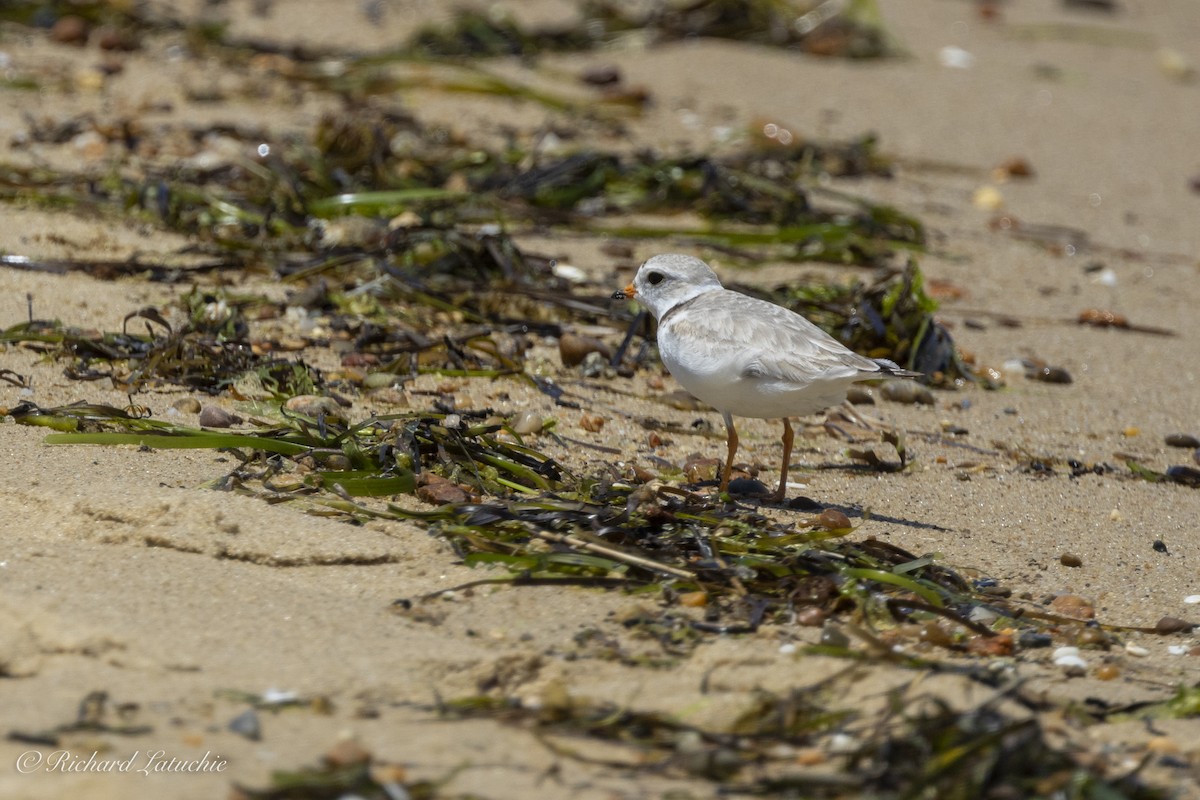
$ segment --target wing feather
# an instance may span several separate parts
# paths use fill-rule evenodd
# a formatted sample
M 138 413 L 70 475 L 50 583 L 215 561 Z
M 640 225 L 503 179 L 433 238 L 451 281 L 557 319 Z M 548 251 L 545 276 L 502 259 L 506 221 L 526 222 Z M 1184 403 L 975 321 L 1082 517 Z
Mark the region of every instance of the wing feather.
M 705 343 L 705 358 L 737 368 L 736 373 L 748 379 L 804 385 L 816 379 L 849 381 L 880 372 L 880 364 L 851 351 L 804 317 L 779 306 L 723 289 L 697 298 L 687 313 L 669 320 L 672 334 Z

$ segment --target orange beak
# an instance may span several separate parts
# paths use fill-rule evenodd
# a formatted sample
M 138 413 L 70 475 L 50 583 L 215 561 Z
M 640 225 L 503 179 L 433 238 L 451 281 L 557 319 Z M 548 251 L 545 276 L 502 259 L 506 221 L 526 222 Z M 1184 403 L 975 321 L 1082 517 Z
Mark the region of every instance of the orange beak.
M 611 299 L 632 299 L 636 294 L 636 290 L 632 282 L 625 287 L 614 292 Z

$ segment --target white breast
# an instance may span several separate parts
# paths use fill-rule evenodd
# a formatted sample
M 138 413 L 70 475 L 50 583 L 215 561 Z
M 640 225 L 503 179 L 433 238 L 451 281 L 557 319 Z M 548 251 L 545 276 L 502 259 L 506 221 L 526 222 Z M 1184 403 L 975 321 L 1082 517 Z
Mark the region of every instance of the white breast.
M 862 376 L 844 376 L 831 380 L 816 376 L 810 381 L 783 381 L 746 376 L 747 366 L 757 358 L 754 344 L 743 347 L 716 346 L 711 343 L 677 336 L 669 320 L 667 325 L 660 329 L 658 337 L 660 356 L 673 377 L 690 393 L 718 410 L 738 416 L 769 419 L 812 414 L 839 403 L 845 398 L 846 387 Z

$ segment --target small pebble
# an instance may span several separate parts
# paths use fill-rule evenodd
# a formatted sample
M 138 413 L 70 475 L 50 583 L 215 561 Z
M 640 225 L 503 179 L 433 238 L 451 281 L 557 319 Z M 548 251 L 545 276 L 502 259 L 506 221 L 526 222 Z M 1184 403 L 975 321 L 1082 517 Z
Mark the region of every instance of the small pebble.
M 1179 744 L 1170 738 L 1165 736 L 1155 736 L 1146 741 L 1146 746 L 1147 750 L 1158 753 L 1167 754 L 1176 754 L 1182 752 Z
M 1155 625 L 1155 631 L 1160 634 L 1168 634 L 1191 631 L 1196 625 L 1181 619 L 1170 616 L 1163 616 Z
M 1079 323 L 1099 327 L 1129 328 L 1129 322 L 1124 316 L 1107 310 L 1097 309 L 1085 309 L 1077 318 Z M 1102 276 L 1109 271 L 1101 271 Z
M 342 418 L 342 409 L 334 398 L 314 395 L 298 395 L 286 401 L 285 406 L 288 410 L 314 419 L 322 415 L 331 418 Z
M 368 395 L 373 402 L 396 407 L 406 407 L 410 406 L 410 401 L 403 391 L 390 386 L 387 387 L 371 390 Z
M 816 525 L 830 531 L 851 529 L 851 524 L 849 519 L 843 512 L 833 509 L 826 509 L 820 513 L 814 521 Z
M 984 625 L 989 625 L 994 622 L 999 616 L 997 612 L 982 605 L 971 607 L 968 617 L 971 621 Z
M 1049 647 L 1053 643 L 1053 639 L 1052 635 L 1046 633 L 1035 631 L 1023 631 L 1019 637 L 1019 644 L 1022 649 L 1033 649 Z
M 991 658 L 999 658 L 1012 656 L 1015 644 L 1012 635 L 1000 634 L 993 636 L 975 635 L 968 640 L 967 647 L 968 652 L 974 655 Z
M 402 766 L 391 764 L 372 764 L 369 770 L 370 779 L 379 784 L 391 797 L 402 797 L 408 793 L 403 787 L 409 780 L 409 774 Z M 374 718 L 370 715 L 359 713 L 362 718 Z M 378 716 L 378 712 L 374 712 L 374 716 Z
M 261 725 L 257 714 L 254 709 L 249 709 L 244 712 L 233 719 L 228 725 L 229 730 L 251 741 L 259 741 L 261 738 Z
M 1072 568 L 1077 568 L 1082 566 L 1082 560 L 1080 556 L 1072 553 L 1064 553 L 1060 555 L 1060 563 L 1064 566 Z
M 1035 172 L 1032 166 L 1026 159 L 1019 157 L 1013 157 L 1002 162 L 993 168 L 993 177 L 999 180 L 1003 180 L 1011 178 L 1028 178 L 1034 176 Z
M 821 608 L 814 606 L 806 606 L 796 610 L 796 623 L 802 626 L 809 627 L 817 627 L 822 626 L 828 617 L 828 614 Z
M 1184 55 L 1177 50 L 1167 47 L 1160 47 L 1156 53 L 1158 67 L 1166 76 L 1181 83 L 1192 83 L 1196 76 L 1196 70 Z
M 195 414 L 201 412 L 201 404 L 199 400 L 189 397 L 178 399 L 172 403 L 172 408 L 184 413 Z
M 1165 442 L 1168 446 L 1193 449 L 1200 448 L 1200 438 L 1190 434 L 1180 433 L 1176 433 L 1165 436 Z
M 972 205 L 981 210 L 988 211 L 996 211 L 1003 207 L 1004 203 L 1004 199 L 999 190 L 991 186 L 982 186 L 975 190 L 972 195 Z M 947 53 L 952 48 L 943 48 L 943 54 Z M 943 55 L 943 61 L 945 61 L 945 56 Z
M 597 433 L 601 430 L 605 422 L 605 418 L 595 415 L 585 414 L 580 418 L 580 427 L 589 432 Z
M 100 50 L 129 52 L 139 49 L 140 43 L 135 36 L 120 29 L 112 26 L 102 26 L 96 30 L 96 40 Z
M 89 35 L 88 24 L 83 18 L 75 15 L 67 15 L 58 19 L 52 27 L 49 34 L 51 39 L 58 43 L 82 46 L 86 44 Z
M 324 469 L 330 471 L 346 471 L 352 468 L 351 460 L 345 455 L 341 453 L 335 453 L 324 456 L 322 463 Z
M 652 607 L 642 602 L 631 602 L 616 609 L 611 615 L 614 622 L 623 625 L 630 625 L 645 620 L 658 619 L 658 612 Z
M 1087 662 L 1079 653 L 1078 648 L 1068 647 L 1064 647 L 1055 651 L 1054 661 L 1055 665 L 1062 667 L 1065 673 L 1070 676 L 1080 676 L 1086 674 L 1087 666 Z
M 544 421 L 542 415 L 534 411 L 524 411 L 515 416 L 510 423 L 512 430 L 519 435 L 525 435 L 539 432 L 543 429 Z
M 614 64 L 604 64 L 587 67 L 580 75 L 580 79 L 583 83 L 594 86 L 610 86 L 620 83 L 622 79 L 620 68 Z
M 1183 601 L 1186 604 L 1200 604 L 1200 594 L 1193 594 L 1185 597 Z
M 440 506 L 449 504 L 466 502 L 469 498 L 466 492 L 460 487 L 448 479 L 430 472 L 425 471 L 420 474 L 419 485 L 416 490 L 416 496 L 423 501 L 432 505 Z
M 849 646 L 850 641 L 848 636 L 835 626 L 827 624 L 822 631 L 820 639 L 820 644 L 831 647 L 844 648 Z
M 1027 371 L 1027 377 L 1042 382 L 1057 384 L 1069 384 L 1073 383 L 1073 379 L 1067 370 L 1061 367 L 1051 366 L 1044 366 Z
M 371 761 L 372 755 L 353 737 L 347 736 L 334 744 L 324 755 L 324 762 L 335 769 L 367 764 Z
M 930 621 L 920 626 L 920 631 L 918 636 L 921 641 L 937 646 L 945 648 L 950 648 L 955 644 L 953 636 L 935 621 Z
M 575 367 L 582 363 L 589 354 L 594 352 L 599 353 L 607 360 L 612 358 L 612 350 L 606 343 L 594 338 L 581 336 L 570 332 L 564 332 L 559 339 L 559 347 L 560 357 L 564 366 L 569 367 Z
M 796 752 L 794 759 L 796 764 L 803 767 L 808 765 L 808 767 L 821 765 L 828 761 L 828 756 L 817 748 L 810 747 L 808 748 L 802 748 Z
M 1098 627 L 1089 627 L 1082 630 L 1076 638 L 1076 644 L 1081 646 L 1096 647 L 1104 649 L 1108 649 L 1112 642 L 1108 635 Z
M 205 406 L 200 410 L 198 422 L 201 427 L 216 428 L 229 428 L 236 424 L 243 422 L 242 418 L 227 411 L 217 406 Z
M 1063 594 L 1053 598 L 1049 605 L 1052 611 L 1061 615 L 1075 619 L 1088 620 L 1095 618 L 1095 611 L 1093 605 L 1087 600 L 1077 595 L 1069 594 Z
M 397 381 L 397 377 L 394 373 L 380 372 L 373 372 L 367 374 L 363 382 L 364 387 L 368 389 L 375 389 L 388 387 L 392 387 Z
M 1168 479 L 1176 483 L 1191 487 L 1200 487 L 1200 469 L 1184 465 L 1177 465 L 1166 468 L 1165 474 Z
M 715 458 L 708 458 L 696 456 L 688 459 L 682 467 L 689 483 L 699 483 L 716 479 L 719 470 L 722 466 L 722 462 Z
M 705 607 L 708 603 L 708 594 L 703 591 L 695 591 L 691 592 L 685 592 L 678 595 L 678 600 L 681 606 L 694 608 Z
M 605 374 L 607 370 L 611 370 L 609 362 L 609 358 L 600 352 L 591 352 L 586 355 L 578 368 L 581 375 L 586 378 L 596 378 Z M 625 364 L 616 371 L 620 374 L 621 369 L 627 369 Z
M 98 91 L 104 87 L 105 80 L 106 76 L 103 70 L 96 67 L 82 67 L 74 73 L 73 79 L 77 88 L 88 91 Z
M 872 405 L 876 403 L 873 388 L 860 384 L 853 384 L 848 388 L 846 399 L 851 403 L 855 405 Z
M 934 399 L 930 390 L 912 380 L 894 380 L 884 384 L 880 390 L 881 395 L 887 400 L 904 404 L 911 404 L 934 405 Z
M 1095 670 L 1094 675 L 1098 680 L 1107 681 L 1113 680 L 1120 676 L 1121 672 L 1117 666 L 1110 664 L 1105 664 L 1100 666 Z
M 1149 650 L 1144 647 L 1130 643 L 1127 643 L 1124 648 L 1126 653 L 1131 656 L 1140 658 L 1149 656 Z
M 837 733 L 830 737 L 828 744 L 829 752 L 837 754 L 853 754 L 857 753 L 859 749 L 859 745 L 856 739 L 852 735 L 844 733 Z
M 798 650 L 795 644 L 790 642 L 782 644 L 779 648 L 779 653 L 782 655 L 790 655 L 794 654 Z

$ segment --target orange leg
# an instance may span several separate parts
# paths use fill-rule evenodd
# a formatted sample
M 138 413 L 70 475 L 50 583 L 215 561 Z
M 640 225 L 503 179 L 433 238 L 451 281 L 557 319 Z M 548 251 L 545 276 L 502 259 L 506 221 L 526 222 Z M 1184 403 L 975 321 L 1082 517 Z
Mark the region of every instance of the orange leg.
M 723 469 L 720 485 L 720 491 L 727 491 L 731 477 L 733 461 L 737 451 L 739 442 L 731 414 L 723 411 L 723 416 L 727 429 L 728 450 L 726 462 Z
M 773 498 L 774 501 L 781 502 L 785 499 L 790 457 L 793 445 L 794 434 L 789 418 L 783 418 L 784 431 L 782 439 L 783 445 L 783 452 L 780 481 L 778 488 Z

